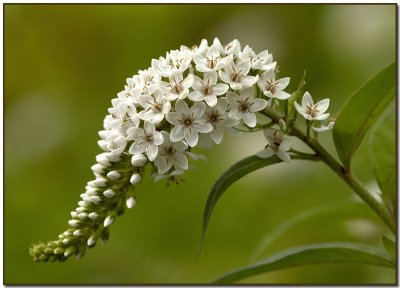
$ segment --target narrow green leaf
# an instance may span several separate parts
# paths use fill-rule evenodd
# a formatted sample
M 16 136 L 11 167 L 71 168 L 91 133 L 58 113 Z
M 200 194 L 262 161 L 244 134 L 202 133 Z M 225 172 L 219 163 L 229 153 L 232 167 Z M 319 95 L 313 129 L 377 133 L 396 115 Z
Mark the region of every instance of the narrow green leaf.
M 388 253 L 394 258 L 396 257 L 396 245 L 394 241 L 384 236 L 382 238 L 384 246 Z
M 297 247 L 277 254 L 257 264 L 242 268 L 226 274 L 214 281 L 213 283 L 231 283 L 249 277 L 276 270 L 305 265 L 342 262 L 351 263 L 360 263 L 395 268 L 395 264 L 386 252 L 376 247 L 352 243 L 325 243 L 321 244 L 315 244 L 301 247 Z
M 383 198 L 390 211 L 394 211 L 394 205 L 396 202 L 395 196 L 396 196 L 396 139 L 396 109 L 394 101 L 384 113 L 376 125 L 370 137 L 369 150 L 369 154 L 374 173 L 383 195 Z
M 203 223 L 202 236 L 200 246 L 197 257 L 198 258 L 204 243 L 205 238 L 210 218 L 213 210 L 217 202 L 223 194 L 232 184 L 240 179 L 245 176 L 254 171 L 273 164 L 282 163 L 282 160 L 275 156 L 265 159 L 260 158 L 254 155 L 246 158 L 236 163 L 223 173 L 214 184 L 209 193 L 204 212 L 203 219 Z M 315 160 L 314 156 L 292 155 L 292 160 L 298 159 L 302 159 Z
M 338 115 L 333 130 L 333 137 L 336 147 L 339 156 L 346 168 L 350 169 L 351 160 L 353 155 L 359 146 L 364 136 L 370 127 L 378 118 L 394 97 L 396 92 L 395 83 L 396 85 L 396 66 L 394 62 L 374 76 L 351 95 L 345 103 Z

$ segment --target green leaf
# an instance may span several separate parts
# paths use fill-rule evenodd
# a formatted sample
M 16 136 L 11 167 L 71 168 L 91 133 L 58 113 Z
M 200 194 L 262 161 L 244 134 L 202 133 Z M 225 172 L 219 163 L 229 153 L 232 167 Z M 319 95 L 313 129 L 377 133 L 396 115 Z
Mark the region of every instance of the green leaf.
M 394 211 L 396 191 L 396 145 L 396 110 L 395 103 L 391 104 L 379 120 L 374 129 L 370 137 L 369 150 L 369 154 L 374 173 L 386 204 L 390 211 Z
M 345 103 L 338 115 L 333 130 L 333 137 L 338 154 L 343 163 L 348 170 L 350 169 L 351 161 L 353 155 L 359 146 L 364 136 L 370 127 L 378 118 L 394 97 L 396 92 L 395 83 L 396 85 L 396 66 L 394 62 L 374 76 L 351 95 Z
M 214 281 L 213 283 L 231 283 L 249 277 L 276 270 L 305 265 L 315 264 L 344 262 L 349 263 L 360 263 L 395 268 L 395 264 L 386 252 L 376 247 L 352 243 L 324 243 L 322 244 L 316 244 L 300 247 L 296 247 L 277 254 L 257 264 L 236 270 L 226 274 Z
M 396 245 L 394 241 L 384 236 L 383 236 L 382 240 L 385 248 L 392 257 L 395 258 L 396 256 Z
M 202 236 L 199 250 L 196 259 L 198 258 L 204 243 L 205 238 L 210 218 L 213 210 L 217 202 L 223 194 L 232 184 L 250 173 L 254 171 L 273 164 L 282 163 L 282 160 L 275 156 L 265 159 L 260 158 L 254 155 L 246 158 L 236 163 L 223 173 L 214 184 L 209 193 L 204 212 L 203 219 L 203 223 Z M 311 156 L 303 155 L 291 155 L 292 160 L 298 159 L 302 159 L 315 160 L 315 157 Z

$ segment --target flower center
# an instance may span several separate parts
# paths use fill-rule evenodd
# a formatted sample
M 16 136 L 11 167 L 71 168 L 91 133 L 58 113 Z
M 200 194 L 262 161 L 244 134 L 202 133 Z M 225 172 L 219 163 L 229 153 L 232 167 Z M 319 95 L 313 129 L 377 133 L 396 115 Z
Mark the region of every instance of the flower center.
M 146 134 L 144 137 L 144 141 L 148 144 L 154 143 L 153 142 L 153 135 Z
M 308 114 L 313 117 L 315 117 L 319 114 L 319 110 L 317 108 L 318 105 L 316 105 L 314 106 L 310 104 L 311 105 L 306 106 L 307 110 L 307 114 Z
M 266 91 L 270 91 L 273 95 L 274 94 L 277 92 L 277 85 L 276 87 L 275 83 L 268 81 L 266 81 L 266 85 L 265 87 Z
M 248 110 L 250 106 L 250 104 L 246 102 L 241 102 L 241 103 L 238 108 L 240 110 L 238 111 L 244 112 L 248 111 Z
M 242 70 L 240 70 L 236 72 L 234 68 L 233 70 L 233 73 L 231 75 L 231 80 L 234 82 L 236 82 L 240 83 L 243 77 L 242 72 L 241 74 Z
M 202 93 L 205 95 L 210 95 L 212 92 L 212 87 L 210 86 L 204 86 L 202 90 Z
M 167 147 L 165 150 L 165 154 L 169 156 L 173 156 L 176 151 L 173 147 L 174 146 L 169 146 L 171 147 Z
M 218 60 L 219 57 L 216 57 L 214 60 L 214 58 L 212 55 L 211 59 L 207 58 L 207 63 L 209 68 L 211 69 L 215 68 L 216 64 L 217 66 Z
M 185 119 L 184 119 L 183 123 L 185 127 L 189 127 L 192 126 L 193 121 L 191 120 L 193 119 L 187 118 Z

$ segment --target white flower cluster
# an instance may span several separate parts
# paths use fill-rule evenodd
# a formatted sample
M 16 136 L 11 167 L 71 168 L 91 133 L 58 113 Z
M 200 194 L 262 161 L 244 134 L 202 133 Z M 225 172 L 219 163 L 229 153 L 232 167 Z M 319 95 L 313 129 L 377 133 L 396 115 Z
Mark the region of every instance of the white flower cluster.
M 102 149 L 115 155 L 129 153 L 135 159 L 139 158 L 151 160 L 160 175 L 188 169 L 189 165 L 187 156 L 190 149 L 198 144 L 200 134 L 206 141 L 218 144 L 222 141 L 225 128 L 237 126 L 242 118 L 247 126 L 254 127 L 257 123 L 255 112 L 265 109 L 268 98 L 287 99 L 291 96 L 283 90 L 288 86 L 290 78 L 275 79 L 275 71 L 276 65 L 271 54 L 266 51 L 257 54 L 247 45 L 242 51 L 240 42 L 236 39 L 224 47 L 216 37 L 210 47 L 206 39 L 201 41 L 200 45 L 190 48 L 183 46 L 178 50 L 173 50 L 158 59 L 153 59 L 149 68 L 128 79 L 125 87 L 112 102 L 112 107 L 104 121 L 104 130 L 99 133 L 102 139 L 98 144 Z M 254 87 L 257 83 L 266 99 L 265 99 L 255 98 Z

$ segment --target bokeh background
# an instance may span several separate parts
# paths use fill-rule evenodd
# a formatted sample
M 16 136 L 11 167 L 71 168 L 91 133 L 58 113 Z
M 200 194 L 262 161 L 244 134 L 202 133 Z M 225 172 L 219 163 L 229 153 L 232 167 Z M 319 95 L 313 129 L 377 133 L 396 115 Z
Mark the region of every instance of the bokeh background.
M 283 76 L 291 76 L 290 90 L 294 90 L 303 72 L 307 70 L 307 88 L 316 99 L 331 98 L 330 110 L 334 116 L 348 95 L 376 72 L 396 59 L 395 29 L 396 5 L 15 5 L 6 4 L 5 9 L 5 81 L 4 110 L 5 117 L 4 278 L 5 284 L 73 284 L 206 283 L 226 272 L 251 263 L 293 246 L 327 241 L 351 241 L 381 246 L 381 236 L 385 231 L 380 221 L 333 172 L 320 163 L 294 162 L 263 169 L 246 177 L 231 187 L 218 204 L 212 217 L 205 246 L 198 263 L 193 263 L 200 240 L 203 209 L 209 189 L 221 173 L 235 162 L 263 148 L 262 132 L 238 137 L 226 136 L 224 143 L 210 151 L 201 151 L 210 160 L 195 163 L 196 169 L 188 172 L 182 185 L 166 188 L 164 183 L 154 183 L 148 179 L 139 187 L 137 206 L 116 221 L 112 228 L 109 243 L 92 248 L 81 261 L 72 259 L 64 263 L 33 263 L 27 248 L 39 240 L 52 240 L 67 227 L 70 211 L 74 209 L 87 181 L 92 177 L 90 168 L 100 150 L 95 143 L 110 101 L 123 87 L 126 78 L 149 66 L 152 60 L 183 44 L 191 46 L 206 37 L 211 42 L 216 35 L 223 43 L 238 38 L 243 45 L 250 44 L 258 53 L 267 48 L 278 61 Z M 394 283 L 396 271 L 364 265 L 336 264 L 293 268 L 245 279 L 247 283 Z M 364 140 L 357 155 L 355 168 L 359 177 L 372 190 L 377 190 L 367 159 L 367 146 Z M 298 223 L 280 235 L 273 232 L 292 217 Z M 323 144 L 333 152 L 330 132 L 322 137 Z

